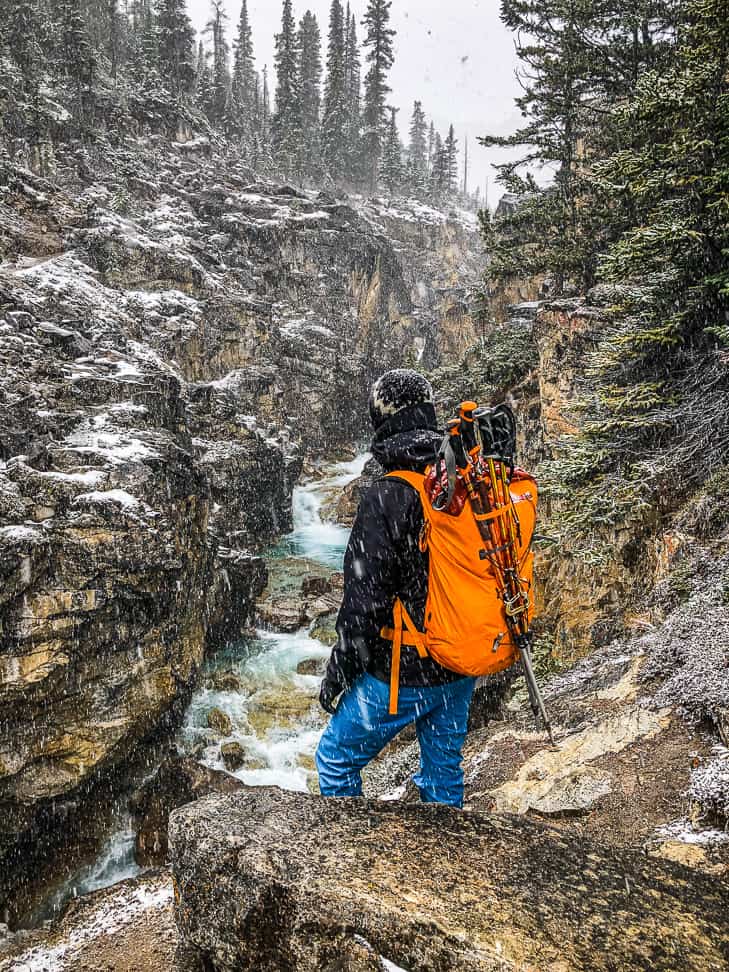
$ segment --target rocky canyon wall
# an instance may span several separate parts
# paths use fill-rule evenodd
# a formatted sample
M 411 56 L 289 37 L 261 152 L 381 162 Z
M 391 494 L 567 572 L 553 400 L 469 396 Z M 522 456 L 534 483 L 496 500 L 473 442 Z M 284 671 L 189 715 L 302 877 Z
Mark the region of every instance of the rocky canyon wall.
M 486 255 L 479 231 L 476 214 L 462 210 L 439 211 L 414 199 L 373 199 L 367 201 L 362 210 L 365 217 L 391 240 L 401 261 L 413 308 L 413 317 L 418 322 L 419 338 L 417 361 L 427 368 L 433 368 L 459 359 L 483 333 L 486 324 L 480 299 Z
M 0 871 L 10 877 L 20 847 L 25 854 L 42 827 L 57 826 L 82 793 L 128 758 L 190 692 L 207 649 L 239 634 L 249 622 L 253 601 L 266 582 L 259 549 L 291 528 L 291 496 L 305 453 L 349 444 L 366 431 L 366 396 L 373 375 L 415 357 L 425 341 L 399 255 L 381 231 L 352 208 L 327 197 L 259 182 L 241 163 L 148 138 L 90 154 L 57 151 L 54 182 L 0 162 L 0 518 L 0 809 Z

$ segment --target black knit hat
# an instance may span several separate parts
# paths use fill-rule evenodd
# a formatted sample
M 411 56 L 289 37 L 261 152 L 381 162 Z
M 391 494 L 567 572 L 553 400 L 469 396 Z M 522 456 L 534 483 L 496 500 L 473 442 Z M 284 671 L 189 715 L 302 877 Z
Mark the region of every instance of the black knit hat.
M 434 398 L 432 387 L 426 378 L 415 371 L 404 369 L 398 369 L 387 372 L 376 381 L 372 389 L 369 402 L 370 417 L 375 430 L 394 415 L 408 407 L 423 404 L 433 404 Z

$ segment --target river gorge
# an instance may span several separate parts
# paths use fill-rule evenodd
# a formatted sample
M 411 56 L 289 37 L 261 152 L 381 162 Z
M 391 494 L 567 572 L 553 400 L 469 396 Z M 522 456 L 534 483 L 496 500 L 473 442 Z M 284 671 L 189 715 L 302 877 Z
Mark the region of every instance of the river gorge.
M 415 365 L 432 375 L 443 422 L 462 396 L 511 403 L 519 415 L 519 458 L 531 469 L 556 458 L 581 421 L 575 406 L 588 352 L 607 312 L 604 295 L 511 303 L 509 293 L 491 294 L 490 312 L 479 309 L 485 255 L 473 213 L 431 208 L 411 199 L 346 199 L 260 179 L 234 155 L 221 167 L 203 144 L 129 137 L 123 153 L 99 146 L 91 169 L 58 152 L 64 179 L 52 180 L 3 160 L 0 211 L 0 636 L 0 909 L 0 970 L 154 972 L 196 967 L 308 970 L 593 968 L 590 948 L 635 963 L 629 942 L 657 939 L 670 926 L 689 970 L 721 969 L 716 930 L 726 915 L 726 706 L 720 664 L 727 613 L 707 585 L 681 582 L 687 559 L 706 577 L 725 554 L 703 543 L 694 508 L 714 510 L 717 496 L 688 497 L 674 519 L 647 518 L 635 533 L 594 530 L 612 556 L 598 568 L 581 550 L 558 546 L 551 517 L 565 498 L 546 495 L 538 555 L 540 672 L 555 725 L 556 749 L 535 729 L 521 684 L 498 706 L 486 682 L 477 690 L 465 752 L 466 812 L 414 806 L 408 781 L 418 761 L 417 741 L 406 733 L 374 766 L 361 804 L 317 799 L 313 755 L 325 721 L 315 699 L 341 593 L 342 556 L 366 458 L 368 391 L 373 378 L 391 366 Z M 268 953 L 272 914 L 286 931 Z M 656 908 L 647 919 L 639 904 L 649 892 Z M 113 188 L 122 179 L 127 197 L 122 207 Z M 517 296 L 538 297 L 526 280 Z M 630 934 L 612 920 L 619 909 Z

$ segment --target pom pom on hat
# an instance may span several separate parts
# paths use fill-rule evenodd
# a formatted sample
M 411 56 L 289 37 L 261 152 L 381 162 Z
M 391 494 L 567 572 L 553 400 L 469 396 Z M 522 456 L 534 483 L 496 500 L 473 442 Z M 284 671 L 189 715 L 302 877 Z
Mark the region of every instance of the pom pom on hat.
M 369 407 L 372 424 L 376 429 L 391 417 L 407 407 L 422 404 L 434 404 L 434 396 L 432 387 L 426 378 L 417 372 L 406 369 L 397 369 L 385 373 L 375 382 L 370 396 Z

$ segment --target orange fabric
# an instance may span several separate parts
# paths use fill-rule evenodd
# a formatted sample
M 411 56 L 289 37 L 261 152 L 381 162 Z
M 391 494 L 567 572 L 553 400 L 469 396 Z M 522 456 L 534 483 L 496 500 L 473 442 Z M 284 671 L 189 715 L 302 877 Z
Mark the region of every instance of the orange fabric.
M 403 627 L 402 618 L 402 605 L 398 598 L 395 603 L 393 611 L 394 621 L 394 627 L 391 670 L 390 689 L 390 715 L 397 715 L 398 710 L 399 692 L 399 681 Z
M 380 632 L 382 637 L 393 642 L 393 649 L 390 686 L 390 713 L 396 716 L 398 709 L 399 679 L 402 645 L 416 648 L 421 659 L 428 656 L 424 641 L 424 635 L 418 631 L 404 605 L 398 597 L 393 608 L 393 616 L 394 624 L 393 628 L 383 627 Z
M 429 502 L 423 474 L 399 471 L 388 475 L 406 481 L 418 491 L 423 505 L 429 554 L 429 585 L 425 615 L 424 648 L 431 657 L 448 669 L 464 675 L 478 676 L 496 673 L 509 667 L 518 659 L 518 651 L 509 633 L 503 596 L 489 560 L 479 557 L 484 545 L 470 504 L 457 516 L 434 510 Z M 519 525 L 517 544 L 521 577 L 530 593 L 528 617 L 533 615 L 533 554 L 531 544 L 536 522 L 538 492 L 536 482 L 523 474 L 514 478 L 509 487 Z M 412 644 L 409 636 L 415 630 L 409 617 L 405 618 L 408 634 L 402 635 L 403 607 L 397 601 L 394 611 L 393 663 L 397 644 L 398 676 L 401 646 Z M 489 518 L 506 517 L 512 515 L 508 507 Z M 390 629 L 382 634 L 389 639 Z

